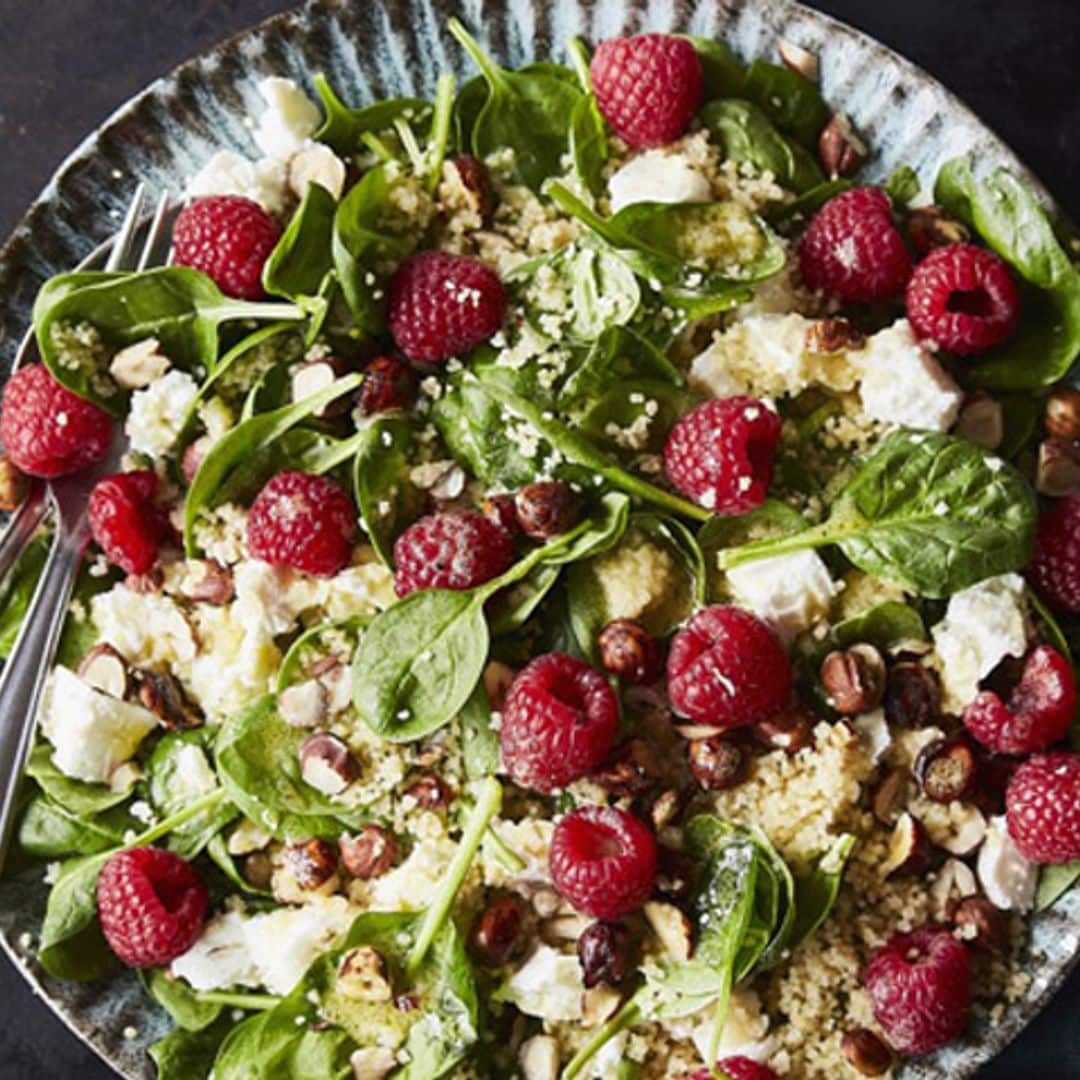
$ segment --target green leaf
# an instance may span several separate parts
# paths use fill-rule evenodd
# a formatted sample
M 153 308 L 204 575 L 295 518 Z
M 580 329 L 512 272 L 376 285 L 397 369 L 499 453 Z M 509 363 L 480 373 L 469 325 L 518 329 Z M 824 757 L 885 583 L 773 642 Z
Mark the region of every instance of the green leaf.
M 832 846 L 820 856 L 812 871 L 806 876 L 797 878 L 795 882 L 795 919 L 787 944 L 788 950 L 793 950 L 819 929 L 826 919 L 834 904 L 843 881 L 844 872 L 855 843 L 855 837 L 845 833 L 836 839 Z
M 409 481 L 409 467 L 414 447 L 415 425 L 412 419 L 404 415 L 384 414 L 367 419 L 359 429 L 360 439 L 354 459 L 354 489 L 362 525 L 379 559 L 388 567 L 393 567 L 392 542 L 421 507 L 421 495 Z
M 498 733 L 492 726 L 492 709 L 483 681 L 479 681 L 470 697 L 458 714 L 461 732 L 463 765 L 466 777 L 475 780 L 494 775 L 500 767 L 500 741 Z
M 0 659 L 6 659 L 13 647 L 35 589 L 49 549 L 49 539 L 40 534 L 30 542 L 20 555 L 5 581 L 0 583 Z
M 154 968 L 141 973 L 144 986 L 151 997 L 164 1008 L 179 1027 L 190 1032 L 199 1032 L 211 1026 L 221 1014 L 223 1006 L 200 1001 L 196 993 L 182 979 L 169 977 L 164 969 Z
M 894 205 L 900 207 L 905 207 L 919 196 L 921 189 L 921 182 L 915 170 L 907 165 L 901 165 L 894 170 L 885 183 L 884 188 Z
M 832 630 L 832 636 L 837 646 L 843 648 L 862 642 L 869 643 L 886 652 L 906 642 L 928 640 L 924 623 L 918 612 L 907 604 L 897 601 L 886 601 L 837 623 Z
M 391 130 L 396 120 L 403 119 L 416 123 L 431 110 L 430 104 L 423 99 L 403 97 L 383 100 L 361 108 L 349 108 L 340 99 L 321 72 L 315 75 L 314 84 L 325 113 L 324 123 L 315 134 L 315 139 L 328 145 L 340 154 L 351 155 L 362 148 L 362 134 Z
M 808 148 L 816 148 L 820 132 L 831 116 L 817 85 L 801 75 L 783 66 L 755 59 L 747 70 L 741 96 L 757 104 L 780 130 L 792 136 Z
M 664 355 L 643 337 L 625 326 L 610 326 L 601 333 L 580 364 L 565 382 L 559 394 L 561 408 L 571 411 L 582 403 L 596 400 L 614 388 L 632 379 L 650 379 L 678 387 L 685 386 L 685 380 L 681 373 Z
M 122 844 L 125 833 L 134 825 L 134 819 L 121 807 L 92 816 L 81 816 L 39 794 L 27 806 L 19 825 L 17 837 L 20 848 L 34 858 L 53 859 L 95 854 Z
M 1062 864 L 1045 866 L 1041 869 L 1035 903 L 1035 911 L 1040 912 L 1050 908 L 1080 879 L 1080 860 Z
M 744 67 L 729 47 L 723 42 L 715 39 L 688 35 L 678 35 L 691 42 L 698 54 L 701 62 L 705 88 L 705 100 L 710 101 L 716 98 L 737 96 L 741 93 L 745 83 L 746 71 Z
M 294 683 L 300 681 L 308 664 L 332 652 L 338 653 L 342 638 L 347 644 L 350 658 L 364 630 L 371 620 L 371 616 L 351 616 L 341 621 L 331 621 L 310 626 L 295 638 L 282 659 L 276 678 L 276 689 L 278 693 Z M 332 639 L 332 643 L 324 647 L 323 638 Z
M 32 777 L 51 800 L 80 818 L 91 818 L 126 801 L 131 796 L 131 788 L 115 790 L 107 785 L 90 783 L 68 777 L 57 768 L 52 759 L 52 748 L 42 742 L 32 750 L 26 773 Z
M 147 1052 L 156 1065 L 158 1080 L 208 1080 L 213 1072 L 215 1058 L 222 1043 L 236 1024 L 228 1015 L 221 1017 L 208 1027 L 196 1032 L 179 1029 L 174 1031 L 149 1047 Z
M 293 299 L 318 296 L 332 264 L 330 249 L 337 204 L 333 196 L 318 183 L 310 183 L 300 204 L 295 211 L 287 227 L 263 267 L 262 282 L 267 293 Z

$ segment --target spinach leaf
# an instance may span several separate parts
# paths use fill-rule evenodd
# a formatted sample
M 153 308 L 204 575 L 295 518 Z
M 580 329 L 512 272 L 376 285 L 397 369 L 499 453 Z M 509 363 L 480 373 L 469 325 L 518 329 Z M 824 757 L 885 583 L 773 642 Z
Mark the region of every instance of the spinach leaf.
M 788 953 L 791 935 L 796 915 L 796 882 L 788 866 L 762 831 L 756 827 L 748 830 L 758 850 L 758 865 L 751 916 L 739 952 L 736 964 L 736 982 L 753 972 L 767 970 L 781 961 Z
M 1080 860 L 1068 863 L 1045 866 L 1041 868 L 1035 903 L 1035 911 L 1040 912 L 1049 908 L 1068 891 L 1080 877 Z
M 312 660 L 321 658 L 328 649 L 337 650 L 342 639 L 348 644 L 349 656 L 341 659 L 347 661 L 372 617 L 364 615 L 350 617 L 342 621 L 321 623 L 307 628 L 294 640 L 285 654 L 279 667 L 276 682 L 276 689 L 278 693 L 299 680 L 310 654 Z M 323 638 L 332 639 L 324 646 Z
M 354 459 L 354 490 L 362 525 L 379 559 L 388 567 L 393 567 L 392 547 L 394 539 L 421 507 L 422 496 L 409 481 L 409 468 L 415 437 L 415 422 L 405 415 L 383 414 L 368 419 L 359 427 L 360 440 Z
M 837 647 L 846 648 L 856 643 L 867 642 L 886 652 L 906 642 L 928 640 L 923 619 L 913 607 L 898 601 L 886 601 L 837 623 L 832 630 L 832 637 Z
M 830 114 L 817 85 L 802 75 L 783 66 L 766 62 L 759 59 L 752 62 L 746 72 L 742 91 L 738 96 L 745 97 L 760 107 L 780 130 L 792 136 L 808 148 L 816 148 L 821 130 L 829 120 Z
M 742 91 L 746 77 L 745 68 L 732 51 L 725 43 L 717 39 L 688 35 L 679 35 L 689 41 L 698 53 L 701 62 L 705 88 L 705 100 L 710 101 L 716 98 L 737 96 Z
M 830 199 L 852 187 L 851 181 L 840 178 L 833 180 L 827 180 L 811 188 L 792 201 L 777 204 L 769 208 L 765 215 L 770 224 L 780 226 L 793 221 L 802 221 L 809 217 Z
M 391 130 L 395 121 L 401 119 L 417 122 L 431 110 L 430 104 L 423 99 L 403 97 L 382 100 L 361 108 L 349 108 L 342 101 L 322 73 L 314 75 L 314 84 L 325 113 L 324 123 L 315 134 L 314 138 L 328 145 L 340 154 L 349 155 L 361 150 L 363 134 Z
M 825 522 L 787 537 L 754 542 L 719 553 L 720 565 L 727 568 L 770 555 L 836 543 L 851 561 L 865 571 L 927 597 L 944 597 L 987 577 L 1025 567 L 1030 556 L 1036 512 L 1034 496 L 1026 481 L 1014 468 L 968 441 L 932 432 L 897 431 L 882 441 L 844 488 Z
M 499 67 L 485 53 L 457 19 L 451 18 L 447 28 L 477 64 L 488 85 L 487 99 L 471 124 L 471 147 L 476 157 L 483 160 L 492 153 L 509 149 L 514 152 L 512 171 L 516 180 L 538 192 L 546 179 L 560 173 L 562 155 L 567 151 L 571 116 L 583 96 L 571 72 L 569 79 L 553 65 L 533 65 L 529 68 L 515 71 Z
M 585 402 L 592 402 L 629 380 L 644 379 L 656 381 L 680 388 L 685 385 L 685 379 L 675 366 L 645 338 L 626 326 L 614 325 L 604 329 L 579 365 L 567 379 L 559 394 L 560 406 L 570 413 Z
M 21 820 L 17 835 L 20 849 L 36 858 L 53 859 L 95 854 L 122 844 L 124 835 L 134 825 L 134 819 L 121 807 L 92 816 L 81 816 L 42 795 L 37 795 L 28 804 Z
M 842 884 L 844 872 L 856 840 L 851 834 L 844 834 L 836 839 L 832 846 L 820 856 L 812 871 L 806 876 L 797 878 L 795 882 L 795 918 L 787 944 L 788 950 L 793 950 L 819 929 L 826 919 L 834 904 Z
M 148 993 L 158 1004 L 162 1006 L 179 1027 L 190 1032 L 202 1031 L 212 1025 L 222 1013 L 222 1005 L 203 1002 L 184 980 L 170 977 L 164 969 L 155 968 L 141 972 L 142 982 Z
M 607 127 L 591 89 L 588 49 L 579 38 L 573 38 L 568 47 L 571 59 L 584 92 L 583 96 L 574 107 L 570 119 L 569 143 L 576 174 L 583 186 L 595 197 L 604 192 L 603 168 L 609 157 Z
M 197 1032 L 180 1029 L 174 1031 L 149 1047 L 147 1052 L 156 1065 L 157 1080 L 207 1080 L 213 1074 L 214 1060 L 222 1043 L 236 1024 L 228 1015 L 220 1017 L 211 1025 Z
M 461 732 L 463 764 L 466 777 L 472 781 L 494 775 L 500 767 L 500 741 L 498 733 L 492 726 L 492 709 L 484 683 L 480 680 L 458 715 Z
M 0 659 L 6 659 L 13 647 L 43 568 L 49 548 L 49 540 L 45 535 L 39 535 L 34 538 L 22 552 L 5 581 L 0 584 Z
M 894 170 L 885 183 L 884 188 L 894 205 L 898 207 L 906 206 L 919 196 L 921 189 L 921 182 L 914 169 L 906 165 L 901 165 Z
M 27 774 L 33 778 L 50 800 L 80 818 L 92 818 L 126 801 L 131 793 L 131 788 L 115 790 L 107 785 L 91 783 L 71 778 L 62 773 L 53 762 L 51 748 L 43 742 L 33 749 L 27 768 Z
M 331 241 L 337 205 L 333 196 L 319 183 L 310 183 L 287 227 L 263 267 L 262 284 L 267 293 L 295 300 L 317 297 L 321 292 L 325 278 L 332 268 Z

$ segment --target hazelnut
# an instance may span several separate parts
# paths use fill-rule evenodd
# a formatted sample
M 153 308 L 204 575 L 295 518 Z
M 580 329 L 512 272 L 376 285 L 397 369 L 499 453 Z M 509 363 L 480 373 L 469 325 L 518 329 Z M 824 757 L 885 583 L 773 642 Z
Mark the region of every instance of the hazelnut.
M 192 602 L 222 606 L 232 601 L 235 592 L 232 571 L 215 560 L 193 560 L 188 563 L 189 570 L 183 584 L 183 595 Z
M 383 1003 L 393 1000 L 393 993 L 384 958 L 372 946 L 359 946 L 346 951 L 339 964 L 336 985 L 336 990 L 352 1000 L 371 1003 Z
M 867 147 L 854 130 L 848 117 L 843 113 L 835 113 L 819 135 L 819 156 L 826 174 L 831 179 L 850 176 L 857 172 L 868 156 Z
M 912 728 L 931 726 L 941 718 L 941 694 L 939 682 L 935 673 L 916 662 L 902 662 L 893 666 L 888 674 L 883 702 L 886 718 L 890 726 L 894 725 Z
M 356 836 L 345 835 L 339 838 L 338 843 L 341 861 L 352 876 L 362 880 L 374 879 L 387 873 L 398 859 L 398 848 L 396 839 L 391 832 L 379 824 L 372 823 L 364 826 Z
M 702 740 L 730 734 L 731 729 L 722 725 L 710 724 L 675 724 L 674 729 L 680 736 L 688 741 Z
M 136 673 L 138 682 L 137 697 L 140 704 L 156 715 L 168 729 L 187 729 L 200 726 L 202 722 L 188 702 L 178 681 L 170 674 L 141 670 Z
M 325 687 L 314 678 L 288 687 L 280 692 L 277 697 L 277 708 L 279 716 L 291 727 L 304 729 L 314 727 L 325 718 L 327 706 L 327 696 Z
M 347 367 L 344 361 L 338 357 L 331 355 L 303 362 L 293 369 L 291 377 L 291 393 L 293 402 L 298 402 L 325 390 L 346 373 Z M 315 415 L 316 419 L 327 420 L 348 412 L 350 405 L 348 395 L 343 395 L 323 406 Z
M 808 710 L 800 705 L 796 705 L 764 721 L 760 721 L 752 726 L 751 731 L 756 741 L 769 750 L 782 750 L 789 754 L 795 754 L 811 745 L 813 738 L 814 717 Z
M 493 523 L 502 528 L 512 536 L 521 532 L 518 520 L 515 497 L 507 492 L 486 496 L 481 507 L 483 514 Z
M 333 878 L 337 870 L 338 860 L 336 849 L 328 842 L 318 838 L 313 838 L 303 842 L 286 846 L 282 854 L 283 866 L 292 876 L 298 886 L 305 891 L 319 889 Z
M 694 952 L 693 927 L 686 914 L 672 903 L 657 901 L 647 901 L 643 907 L 643 913 L 651 930 L 669 956 L 679 962 L 689 961 Z
M 417 381 L 413 370 L 400 360 L 391 356 L 384 356 L 371 361 L 365 369 L 363 381 L 355 396 L 356 405 L 361 416 L 369 416 L 393 410 L 405 410 L 411 407 L 416 397 Z
M 551 1035 L 537 1034 L 523 1041 L 517 1056 L 523 1080 L 557 1080 L 560 1067 L 560 1054 L 558 1042 Z
M 978 888 L 974 872 L 968 865 L 957 858 L 948 858 L 937 872 L 928 892 L 933 905 L 933 914 L 938 921 L 951 920 L 961 900 L 977 893 Z
M 965 856 L 972 854 L 983 842 L 987 833 L 987 825 L 986 818 L 978 807 L 970 804 L 961 804 L 959 812 L 952 815 L 947 829 L 940 830 L 940 835 L 935 836 L 935 842 L 945 850 L 954 855 Z
M 539 926 L 539 937 L 546 943 L 560 948 L 565 942 L 576 941 L 588 926 L 589 922 L 587 917 L 576 912 L 570 913 L 561 913 L 545 920 Z
M 820 677 L 831 706 L 842 715 L 854 715 L 870 712 L 880 704 L 885 691 L 886 671 L 884 661 L 876 648 L 868 644 L 858 644 L 846 650 L 830 652 L 823 660 L 820 670 Z
M 471 155 L 463 154 L 448 159 L 446 165 L 453 173 L 463 189 L 469 209 L 478 215 L 484 224 L 489 223 L 494 210 L 495 197 L 486 168 L 478 159 Z
M 427 809 L 434 809 L 447 806 L 453 801 L 454 791 L 440 778 L 433 774 L 425 774 L 409 786 L 404 793 L 405 797 L 413 799 L 420 808 Z
M 93 647 L 85 656 L 78 666 L 76 673 L 85 683 L 114 698 L 125 699 L 131 688 L 128 665 L 124 658 L 110 645 L 102 643 Z
M 1008 924 L 1004 913 L 983 896 L 973 895 L 959 901 L 952 915 L 952 920 L 957 929 L 961 939 L 981 949 L 1001 954 L 1007 948 L 1009 935 Z
M 29 488 L 29 479 L 5 456 L 0 453 L 0 511 L 13 511 L 21 504 L 25 497 Z
M 603 667 L 626 683 L 636 685 L 654 682 L 659 677 L 662 661 L 662 652 L 659 642 L 636 623 L 627 619 L 617 619 L 607 624 L 597 637 L 597 646 Z
M 978 774 L 978 764 L 973 746 L 964 734 L 951 738 L 934 740 L 921 749 L 915 763 L 914 772 L 923 794 L 934 802 L 947 803 L 969 797 L 974 791 Z
M 704 790 L 721 790 L 729 788 L 740 782 L 744 775 L 745 755 L 741 747 L 732 741 L 718 736 L 694 740 L 688 744 L 689 769 L 694 778 Z
M 684 808 L 687 793 L 676 789 L 669 789 L 659 793 L 648 807 L 647 816 L 651 821 L 655 831 L 659 831 L 672 824 Z
M 135 342 L 119 350 L 113 357 L 109 365 L 109 373 L 120 388 L 127 390 L 136 390 L 144 388 L 163 376 L 171 365 L 168 359 L 161 351 L 159 342 L 156 338 L 150 337 Z
M 637 949 L 627 927 L 620 923 L 598 921 L 593 923 L 585 929 L 578 939 L 577 952 L 583 975 L 583 981 L 586 988 L 590 988 L 602 982 L 618 987 L 635 973 L 637 965 Z
M 881 866 L 882 878 L 897 876 L 916 876 L 924 873 L 931 867 L 933 852 L 932 846 L 923 824 L 907 812 L 901 814 L 890 837 L 886 859 Z
M 358 776 L 357 764 L 346 743 L 335 735 L 325 732 L 317 732 L 305 738 L 300 747 L 299 756 L 301 776 L 304 782 L 324 794 L 332 796 L 342 793 Z
M 815 54 L 794 43 L 781 39 L 778 44 L 777 50 L 781 60 L 785 67 L 812 82 L 817 82 L 820 75 L 820 66 L 818 58 Z
M 1069 441 L 1080 440 L 1080 390 L 1072 387 L 1060 386 L 1049 395 L 1045 403 L 1044 424 L 1047 435 L 1052 437 Z
M 203 436 L 186 445 L 181 460 L 181 471 L 186 483 L 190 486 L 193 482 L 204 459 L 213 441 L 207 436 Z
M 521 902 L 513 896 L 502 894 L 492 898 L 478 916 L 473 926 L 469 940 L 471 949 L 484 964 L 494 968 L 501 967 L 520 955 L 526 943 L 524 911 Z
M 806 351 L 819 354 L 831 354 L 843 351 L 860 349 L 865 344 L 865 337 L 861 331 L 857 329 L 851 321 L 842 317 L 832 317 L 818 320 L 811 325 L 807 331 L 805 341 Z
M 689 897 L 694 885 L 696 874 L 696 864 L 688 855 L 665 846 L 659 846 L 658 868 L 655 886 L 657 893 L 674 901 L 680 901 Z
M 630 798 L 643 793 L 653 786 L 658 767 L 654 752 L 648 743 L 641 739 L 633 738 L 625 741 L 616 748 L 606 764 L 593 774 L 593 779 L 608 791 L 620 798 Z
M 952 433 L 989 450 L 995 450 L 1001 443 L 1004 436 L 1003 408 L 1001 403 L 986 393 L 981 391 L 969 396 L 962 406 Z
M 886 1043 L 868 1028 L 856 1028 L 845 1033 L 842 1039 L 841 1048 L 845 1060 L 861 1075 L 871 1077 L 881 1076 L 891 1069 L 894 1061 L 893 1053 Z
M 906 803 L 906 772 L 901 768 L 892 768 L 885 773 L 874 787 L 871 799 L 871 807 L 875 818 L 883 824 L 890 827 L 896 824 Z
M 582 995 L 582 1009 L 581 1022 L 583 1027 L 587 1029 L 595 1028 L 609 1020 L 614 1015 L 622 1001 L 623 994 L 617 989 L 602 983 L 585 991 Z
M 528 537 L 543 539 L 563 534 L 575 524 L 578 516 L 577 497 L 568 485 L 559 481 L 539 481 L 523 488 L 516 496 L 515 505 L 519 527 Z
M 1053 497 L 1061 497 L 1080 492 L 1080 444 L 1057 438 L 1047 438 L 1040 443 L 1038 451 L 1035 486 L 1039 493 Z
M 966 240 L 969 234 L 965 226 L 948 216 L 942 208 L 933 205 L 909 209 L 907 217 L 908 230 L 913 246 L 920 255 L 925 255 L 934 248 Z

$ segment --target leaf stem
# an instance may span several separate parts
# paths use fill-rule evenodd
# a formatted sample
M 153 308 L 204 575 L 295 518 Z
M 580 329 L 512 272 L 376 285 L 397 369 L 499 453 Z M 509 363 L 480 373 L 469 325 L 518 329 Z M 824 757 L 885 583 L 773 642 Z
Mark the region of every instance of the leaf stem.
M 445 73 L 439 76 L 436 89 L 434 110 L 428 144 L 424 154 L 430 159 L 427 163 L 427 189 L 432 195 L 436 190 L 440 180 L 443 161 L 446 153 L 452 120 L 456 82 L 453 74 Z
M 452 36 L 459 42 L 474 61 L 493 91 L 497 89 L 507 93 L 512 93 L 509 82 L 503 69 L 494 63 L 486 54 L 457 18 L 451 18 L 448 23 L 448 28 Z
M 609 1041 L 622 1031 L 638 1023 L 641 1018 L 641 1010 L 638 1003 L 639 991 L 608 1021 L 587 1040 L 569 1062 L 561 1075 L 561 1080 L 573 1080 L 602 1048 Z
M 568 43 L 567 49 L 571 63 L 580 81 L 585 93 L 590 93 L 591 87 L 588 50 L 583 41 L 579 37 L 573 36 Z
M 414 133 L 408 123 L 403 118 L 399 118 L 394 121 L 394 129 L 408 157 L 412 168 L 418 179 L 422 178 L 424 174 L 424 159 Z
M 206 811 L 216 808 L 225 798 L 226 793 L 223 788 L 218 788 L 191 802 L 185 807 L 139 835 L 129 844 L 124 845 L 124 849 L 145 846 L 174 831 L 182 825 Z
M 196 992 L 194 996 L 201 1003 L 241 1009 L 248 1011 L 268 1011 L 279 1005 L 284 999 L 274 995 L 210 991 Z

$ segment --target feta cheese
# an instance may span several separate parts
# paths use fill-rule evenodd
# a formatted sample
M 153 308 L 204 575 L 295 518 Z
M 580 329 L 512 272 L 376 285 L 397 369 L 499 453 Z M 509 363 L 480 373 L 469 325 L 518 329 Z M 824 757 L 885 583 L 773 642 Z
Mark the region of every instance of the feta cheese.
M 92 687 L 66 668 L 57 666 L 50 679 L 41 713 L 41 731 L 54 747 L 53 760 L 58 769 L 67 776 L 92 783 L 106 783 L 115 769 L 132 758 L 143 738 L 158 725 L 158 718 L 145 708 L 116 699 Z
M 985 838 L 979 852 L 976 866 L 978 877 L 988 900 L 1000 909 L 1026 911 L 1033 907 L 1039 876 L 1039 867 L 1022 856 L 1008 834 L 1005 816 L 990 818 Z
M 959 713 L 978 693 L 978 683 L 990 673 L 1005 656 L 1023 656 L 1027 647 L 1027 637 L 1024 596 L 1024 581 L 1018 574 L 1012 573 L 990 578 L 953 595 L 949 600 L 944 619 L 931 629 L 939 661 L 946 708 Z
M 198 385 L 189 373 L 173 370 L 132 395 L 129 414 L 124 425 L 132 450 L 157 458 L 164 456 L 172 449 L 180 432 L 184 420 L 198 393 Z
M 963 392 L 932 355 L 916 338 L 908 321 L 902 319 L 868 339 L 864 348 L 855 357 L 862 377 L 860 392 L 863 411 L 869 418 L 898 426 L 946 431 L 956 419 L 963 399 Z
M 732 991 L 728 1013 L 719 1043 L 719 1058 L 741 1056 L 757 1062 L 765 1062 L 776 1049 L 776 1039 L 768 1035 L 769 1017 L 762 1009 L 759 996 L 755 991 L 737 988 Z M 663 1023 L 675 1038 L 691 1040 L 703 1060 L 707 1060 L 715 1021 L 715 1010 L 711 1005 L 700 1011 L 679 1019 Z
M 325 590 L 324 582 L 282 566 L 276 566 L 257 560 L 248 560 L 237 565 L 233 572 L 235 595 L 234 611 L 241 625 L 252 634 L 280 635 L 292 629 L 302 613 L 320 606 Z
M 279 77 L 270 77 L 260 80 L 257 89 L 268 107 L 259 117 L 253 135 L 254 142 L 266 157 L 285 160 L 302 147 L 321 125 L 321 113 L 317 105 L 305 95 L 293 80 Z
M 518 1054 L 518 1061 L 521 1068 L 523 1080 L 558 1080 L 560 1059 L 558 1042 L 551 1036 L 541 1034 L 530 1037 L 522 1044 Z
M 288 200 L 287 168 L 284 161 L 268 157 L 254 163 L 234 151 L 224 150 L 213 155 L 188 183 L 186 194 L 191 198 L 215 195 L 239 195 L 253 200 L 270 213 L 278 213 L 284 210 Z
M 409 855 L 400 865 L 372 882 L 370 888 L 370 910 L 392 912 L 417 910 L 429 904 L 443 883 L 446 870 L 456 851 L 456 844 L 444 833 L 432 836 L 426 836 L 416 843 Z
M 184 673 L 179 673 L 196 703 L 210 716 L 220 716 L 245 705 L 271 690 L 282 657 L 270 633 L 261 625 L 246 625 L 238 615 L 235 604 L 227 607 L 200 606 L 196 612 L 196 622 L 203 648 Z
M 100 640 L 108 642 L 133 665 L 140 666 L 182 668 L 194 659 L 197 649 L 192 624 L 178 605 L 168 597 L 157 593 L 138 594 L 121 583 L 110 589 L 91 598 L 91 615 Z
M 185 744 L 175 751 L 172 758 L 173 768 L 171 779 L 171 794 L 178 802 L 194 800 L 217 788 L 217 779 L 204 751 L 198 746 L 191 744 Z
M 340 199 L 344 188 L 346 177 L 346 165 L 327 145 L 316 142 L 308 142 L 290 158 L 288 165 L 288 181 L 290 189 L 298 199 L 302 199 L 311 183 L 318 183 L 336 200 Z
M 506 880 L 543 883 L 550 883 L 549 854 L 555 825 L 552 821 L 536 818 L 525 818 L 517 822 L 498 820 L 492 823 L 491 829 L 503 843 L 524 862 L 525 868 L 509 876 L 494 855 L 484 859 L 485 879 L 489 885 L 499 884 Z
M 892 744 L 892 736 L 882 707 L 878 707 L 870 712 L 858 716 L 854 721 L 854 726 L 867 747 L 874 765 L 878 763 Z
M 328 580 L 325 601 L 326 614 L 331 620 L 341 621 L 355 616 L 373 614 L 390 606 L 396 599 L 393 589 L 393 575 L 384 564 L 375 560 L 347 568 Z
M 349 1060 L 354 1080 L 383 1080 L 399 1066 L 395 1050 L 382 1046 L 361 1047 L 351 1054 Z
M 540 944 L 522 967 L 508 979 L 501 993 L 502 997 L 516 1005 L 524 1014 L 550 1021 L 580 1020 L 582 1012 L 582 995 L 584 991 L 580 963 L 575 955 L 560 953 L 549 946 Z
M 261 985 L 257 964 L 248 944 L 246 929 L 249 917 L 239 912 L 230 911 L 209 920 L 193 946 L 171 963 L 171 974 L 184 979 L 195 991 L 218 990 L 241 986 L 254 988 Z
M 737 603 L 749 609 L 763 619 L 785 643 L 790 643 L 798 634 L 826 616 L 831 602 L 838 589 L 817 552 L 806 550 L 754 561 L 728 571 L 727 578 Z
M 617 212 L 627 206 L 643 202 L 673 203 L 706 202 L 711 198 L 710 184 L 703 174 L 696 169 L 684 155 L 657 150 L 648 150 L 632 158 L 609 178 L 608 188 L 612 212 Z

